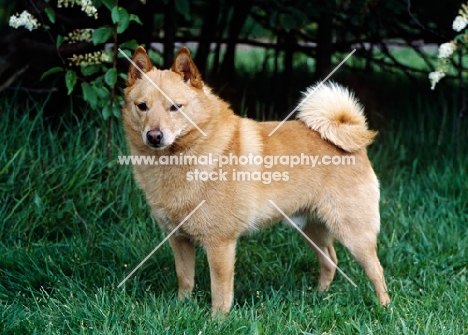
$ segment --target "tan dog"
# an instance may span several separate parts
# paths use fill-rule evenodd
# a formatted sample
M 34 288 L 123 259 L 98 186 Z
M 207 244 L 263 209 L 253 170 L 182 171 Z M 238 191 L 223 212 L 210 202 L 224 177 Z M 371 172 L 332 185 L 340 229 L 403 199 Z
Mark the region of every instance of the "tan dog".
M 169 240 L 174 253 L 180 299 L 190 294 L 194 286 L 195 260 L 195 243 L 202 245 L 206 250 L 210 271 L 213 313 L 229 311 L 233 301 L 234 269 L 236 242 L 240 235 L 259 229 L 284 218 L 274 204 L 297 222 L 304 224 L 303 230 L 323 253 L 311 246 L 317 255 L 320 266 L 319 291 L 326 290 L 333 279 L 336 267 L 329 260 L 337 263 L 333 242 L 337 238 L 362 266 L 375 288 L 378 299 L 382 305 L 390 302 L 382 269 L 377 256 L 377 236 L 380 228 L 379 205 L 379 184 L 366 154 L 366 148 L 376 134 L 368 130 L 361 106 L 347 90 L 335 84 L 310 88 L 315 91 L 308 99 L 304 99 L 297 120 L 285 122 L 269 137 L 279 122 L 258 122 L 238 116 L 204 84 L 187 48 L 180 49 L 170 70 L 160 70 L 154 67 L 143 48 L 139 47 L 133 55 L 133 61 L 153 82 L 132 65 L 129 70 L 123 111 L 124 125 L 131 155 L 140 156 L 153 156 L 159 165 L 134 165 L 135 179 L 144 192 L 153 214 L 162 229 L 169 233 L 203 200 L 207 200 L 180 228 Z M 200 160 L 177 165 L 175 160 L 184 156 L 198 157 Z M 219 159 L 208 163 L 201 159 L 209 156 Z M 152 84 L 154 83 L 165 93 L 167 98 Z

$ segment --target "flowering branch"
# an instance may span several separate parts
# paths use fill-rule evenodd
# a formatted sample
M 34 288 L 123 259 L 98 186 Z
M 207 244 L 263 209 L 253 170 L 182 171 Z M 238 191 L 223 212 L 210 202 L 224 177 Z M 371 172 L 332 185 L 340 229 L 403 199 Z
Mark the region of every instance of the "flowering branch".
M 139 45 L 133 40 L 118 44 L 118 36 L 126 31 L 132 21 L 142 24 L 138 16 L 131 14 L 124 8 L 119 5 L 118 0 L 102 0 L 97 2 L 103 9 L 107 9 L 110 13 L 111 23 L 95 28 L 75 29 L 69 32 L 65 36 L 59 35 L 53 37 L 49 25 L 56 23 L 55 9 L 48 5 L 44 10 L 39 11 L 32 0 L 29 0 L 37 13 L 41 23 L 31 13 L 24 11 L 20 14 L 13 15 L 10 19 L 10 26 L 17 29 L 23 27 L 31 31 L 41 26 L 49 36 L 52 44 L 62 62 L 62 66 L 55 66 L 43 73 L 41 79 L 50 75 L 59 74 L 64 77 L 68 95 L 74 93 L 81 88 L 81 98 L 88 103 L 91 109 L 100 113 L 103 118 L 108 121 L 108 132 L 107 155 L 110 160 L 110 147 L 112 119 L 120 117 L 120 109 L 123 102 L 122 95 L 118 94 L 117 51 L 119 47 L 129 53 L 129 49 L 134 49 Z M 98 19 L 98 9 L 93 4 L 92 0 L 57 0 L 56 7 L 60 13 L 60 8 L 80 7 L 85 16 L 95 19 Z M 76 46 L 85 43 L 96 46 L 101 46 L 102 50 L 81 54 L 79 50 L 75 53 L 67 55 L 63 54 L 63 45 Z M 105 43 L 112 43 L 112 50 L 106 50 Z M 44 21 L 43 13 L 47 14 L 48 22 Z
M 20 14 L 16 14 L 11 16 L 9 20 L 9 25 L 14 28 L 24 27 L 30 31 L 37 29 L 40 25 L 40 24 L 36 18 L 26 10 L 25 10 Z
M 459 11 L 459 15 L 456 16 L 453 22 L 452 27 L 456 32 L 460 32 L 465 31 L 457 36 L 456 36 L 454 40 L 446 43 L 441 44 L 438 51 L 438 63 L 437 67 L 435 71 L 429 73 L 429 79 L 431 83 L 431 89 L 434 90 L 435 86 L 441 79 L 445 77 L 449 69 L 452 57 L 454 53 L 458 48 L 467 47 L 468 39 L 468 35 L 466 31 L 466 28 L 468 24 L 468 3 L 466 4 L 462 4 L 461 8 Z M 460 62 L 461 60 L 462 53 L 460 53 Z

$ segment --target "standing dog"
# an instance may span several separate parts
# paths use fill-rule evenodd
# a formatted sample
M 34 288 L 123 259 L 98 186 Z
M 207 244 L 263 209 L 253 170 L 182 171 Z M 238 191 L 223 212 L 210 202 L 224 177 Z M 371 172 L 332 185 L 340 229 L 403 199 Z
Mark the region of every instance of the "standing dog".
M 326 291 L 334 277 L 337 260 L 333 244 L 335 238 L 345 246 L 364 269 L 375 289 L 378 300 L 384 305 L 390 302 L 382 269 L 377 256 L 377 237 L 380 227 L 379 204 L 379 184 L 366 153 L 366 146 L 372 142 L 375 132 L 368 130 L 361 106 L 346 89 L 335 84 L 320 85 L 309 89 L 311 96 L 303 100 L 296 120 L 285 122 L 270 136 L 279 122 L 258 122 L 235 115 L 227 103 L 218 98 L 203 82 L 187 48 L 180 49 L 170 70 L 160 70 L 154 67 L 143 48 L 139 46 L 133 56 L 133 63 L 129 70 L 123 110 L 123 122 L 131 155 L 153 157 L 156 163 L 145 165 L 134 165 L 133 170 L 136 181 L 145 194 L 153 215 L 163 230 L 169 233 L 191 213 L 202 200 L 206 201 L 169 239 L 174 254 L 180 299 L 190 294 L 194 286 L 195 260 L 195 244 L 201 244 L 206 251 L 210 269 L 213 313 L 230 311 L 233 300 L 234 269 L 236 242 L 240 235 L 257 230 L 284 218 L 275 205 L 297 222 L 303 223 L 303 232 L 315 243 L 310 245 L 318 257 L 320 266 L 319 291 Z M 199 158 L 183 163 L 183 157 Z M 207 157 L 215 158 L 210 162 L 206 162 Z

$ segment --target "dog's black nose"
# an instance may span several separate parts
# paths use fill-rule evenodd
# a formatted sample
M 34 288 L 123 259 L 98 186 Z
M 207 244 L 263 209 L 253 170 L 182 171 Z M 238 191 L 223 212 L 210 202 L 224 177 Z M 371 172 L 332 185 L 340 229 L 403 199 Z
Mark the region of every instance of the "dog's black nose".
M 146 136 L 149 143 L 154 146 L 160 146 L 161 142 L 163 138 L 163 132 L 159 130 L 152 130 L 148 131 Z

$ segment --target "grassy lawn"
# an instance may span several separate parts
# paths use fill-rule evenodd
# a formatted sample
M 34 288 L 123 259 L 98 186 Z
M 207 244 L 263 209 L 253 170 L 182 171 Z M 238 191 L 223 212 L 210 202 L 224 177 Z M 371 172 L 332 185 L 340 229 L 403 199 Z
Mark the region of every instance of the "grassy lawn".
M 388 103 L 383 115 L 375 114 L 370 118 L 380 131 L 377 141 L 368 149 L 381 183 L 381 207 L 382 229 L 379 241 L 379 253 L 393 301 L 388 310 L 379 306 L 367 277 L 345 249 L 338 245 L 337 252 L 341 268 L 359 285 L 356 289 L 338 273 L 329 291 L 321 297 L 316 292 L 318 265 L 315 257 L 295 230 L 278 225 L 241 239 L 238 248 L 234 304 L 231 314 L 224 320 L 211 320 L 210 312 L 209 271 L 203 250 L 198 250 L 196 284 L 193 298 L 182 302 L 176 299 L 177 284 L 170 247 L 166 243 L 120 290 L 115 287 L 165 236 L 150 219 L 148 207 L 132 179 L 130 167 L 116 164 L 117 155 L 127 153 L 120 124 L 115 123 L 111 163 L 106 157 L 106 127 L 88 112 L 67 113 L 59 120 L 43 120 L 41 103 L 30 99 L 19 107 L 14 97 L 1 97 L 0 103 L 4 112 L 0 124 L 0 309 L 0 333 L 9 334 L 455 334 L 468 334 L 468 236 L 467 232 L 468 212 L 468 153 L 465 139 L 458 148 L 454 140 L 451 97 L 439 90 L 430 98 L 420 97 Z M 444 119 L 442 110 L 450 111 Z

